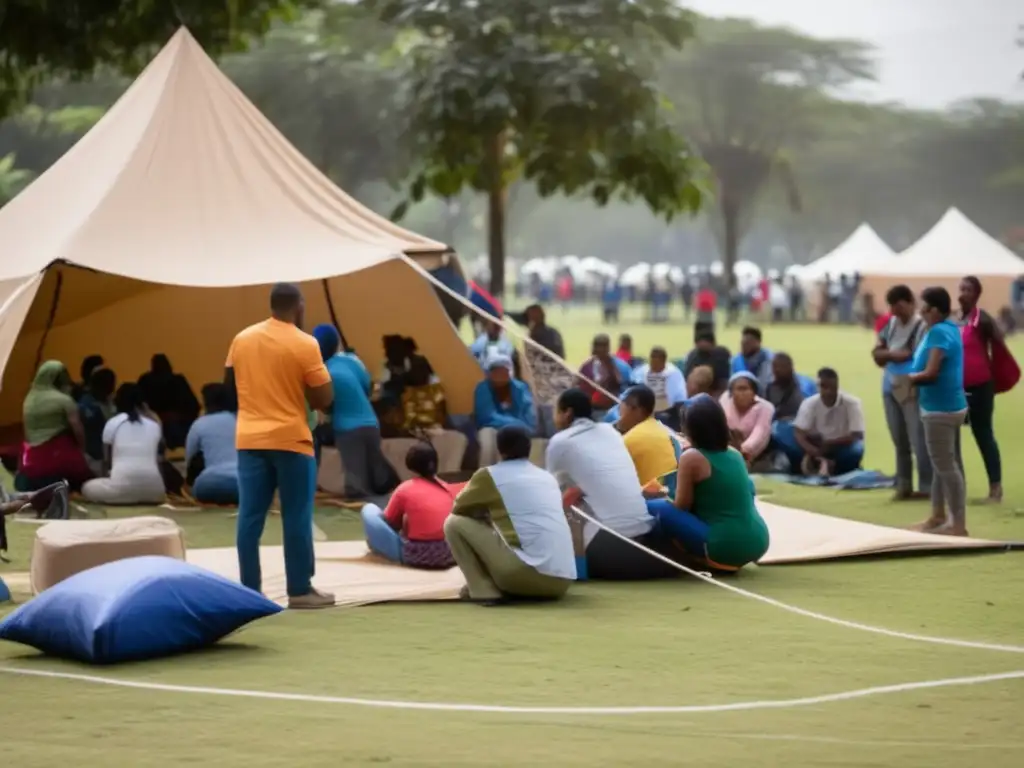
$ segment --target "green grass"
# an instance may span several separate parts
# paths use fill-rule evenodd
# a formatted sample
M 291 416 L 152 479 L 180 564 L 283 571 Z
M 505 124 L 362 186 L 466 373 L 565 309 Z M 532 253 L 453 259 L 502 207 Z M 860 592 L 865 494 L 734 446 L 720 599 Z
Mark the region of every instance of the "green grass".
M 256 624 L 220 648 L 180 658 L 99 671 L 101 675 L 154 682 L 385 699 L 530 705 L 603 706 L 711 704 L 815 695 L 872 686 L 1024 669 L 1024 660 L 1012 654 L 927 645 L 856 632 L 806 619 L 693 582 L 634 585 L 584 584 L 559 606 L 486 609 L 457 604 L 383 606 L 277 616 Z M 757 763 L 762 765 L 955 768 L 975 762 L 994 768 L 1024 765 L 1024 738 L 1019 735 L 1024 688 L 1021 681 L 922 691 L 799 708 L 700 714 L 618 717 L 473 714 L 376 709 L 340 705 L 231 698 L 100 687 L 72 681 L 1 676 L 6 761 L 15 766 L 50 766 L 70 760 L 83 768 L 116 764 L 136 766 L 201 765 L 614 766 Z M 1024 555 L 941 556 L 753 569 L 732 582 L 744 588 L 830 615 L 908 632 L 1024 645 Z M 791 352 L 803 372 L 828 364 L 839 370 L 844 388 L 863 398 L 868 418 L 868 466 L 891 471 L 893 462 L 880 405 L 878 373 L 869 360 L 870 334 L 853 328 L 766 328 L 766 345 Z M 1006 470 L 1004 505 L 970 507 L 968 525 L 975 536 L 1024 540 L 1024 479 L 1014 472 L 1024 420 L 1020 390 L 997 399 L 998 432 Z M 891 504 L 888 492 L 845 493 L 771 485 L 772 502 L 883 524 L 907 525 L 926 515 L 925 504 Z M 177 513 L 191 547 L 231 544 L 234 523 L 226 512 Z M 632 332 L 639 352 L 658 342 L 676 356 L 686 352 L 691 331 L 682 325 L 648 326 L 626 321 L 612 332 Z M 571 360 L 582 360 L 597 324 L 596 311 L 551 312 L 551 322 L 563 331 Z M 96 673 L 38 657 L 17 646 L 0 646 L 0 665 Z M 352 513 L 321 509 L 317 521 L 331 538 L 357 538 L 360 532 Z M 6 571 L 25 571 L 33 528 L 11 524 L 13 563 Z M 973 441 L 966 439 L 965 458 L 972 495 L 984 494 L 984 474 Z M 265 542 L 279 541 L 279 525 L 270 523 Z

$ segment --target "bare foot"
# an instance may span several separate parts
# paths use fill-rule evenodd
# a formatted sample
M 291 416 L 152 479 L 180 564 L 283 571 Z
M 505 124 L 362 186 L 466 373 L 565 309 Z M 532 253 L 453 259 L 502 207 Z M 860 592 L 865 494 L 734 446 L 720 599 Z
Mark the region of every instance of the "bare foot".
M 967 537 L 970 535 L 964 526 L 943 525 L 930 530 L 929 532 L 939 535 L 962 537 Z
M 930 499 L 930 493 L 922 491 L 900 490 L 895 492 L 892 500 L 897 502 L 902 501 L 927 500 Z

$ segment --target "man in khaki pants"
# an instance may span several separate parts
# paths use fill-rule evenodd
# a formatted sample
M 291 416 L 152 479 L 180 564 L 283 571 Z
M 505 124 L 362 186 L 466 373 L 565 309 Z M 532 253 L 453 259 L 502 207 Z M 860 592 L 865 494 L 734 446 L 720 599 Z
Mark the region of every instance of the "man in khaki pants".
M 571 532 L 562 507 L 562 495 L 555 477 L 530 462 L 531 434 L 525 427 L 514 425 L 501 428 L 495 436 L 500 462 L 476 472 L 456 499 L 452 512 L 444 527 L 445 538 L 467 583 L 462 597 L 491 603 L 510 598 L 556 599 L 563 596 L 577 575 Z

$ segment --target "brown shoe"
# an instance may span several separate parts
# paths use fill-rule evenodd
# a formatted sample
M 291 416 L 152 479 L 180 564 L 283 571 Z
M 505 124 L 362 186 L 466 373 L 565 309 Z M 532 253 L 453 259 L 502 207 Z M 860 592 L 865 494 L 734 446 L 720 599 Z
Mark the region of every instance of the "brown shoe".
M 930 493 L 921 491 L 901 490 L 895 492 L 892 499 L 894 502 L 907 501 L 927 500 L 931 497 Z
M 309 593 L 299 596 L 290 596 L 288 599 L 288 609 L 321 609 L 335 606 L 335 595 L 330 593 L 321 592 L 313 588 Z

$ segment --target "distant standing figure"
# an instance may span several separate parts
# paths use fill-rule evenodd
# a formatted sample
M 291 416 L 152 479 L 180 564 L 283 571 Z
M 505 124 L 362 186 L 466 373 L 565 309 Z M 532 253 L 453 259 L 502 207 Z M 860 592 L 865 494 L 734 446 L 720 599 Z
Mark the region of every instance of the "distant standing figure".
M 239 509 L 237 536 L 240 579 L 244 585 L 260 592 L 261 576 L 259 544 L 275 491 L 280 495 L 288 600 L 290 608 L 322 608 L 334 605 L 334 595 L 319 592 L 310 584 L 314 563 L 312 520 L 316 475 L 313 441 L 306 414 L 306 400 L 315 410 L 326 411 L 332 404 L 334 393 L 331 378 L 323 362 L 317 341 L 302 331 L 305 304 L 299 287 L 284 282 L 273 287 L 270 299 L 271 318 L 240 331 L 231 345 L 226 362 L 225 384 L 237 390 L 238 414 L 237 438 L 239 478 Z
M 974 275 L 962 279 L 959 286 L 960 322 L 963 345 L 963 385 L 966 392 L 969 411 L 969 424 L 976 443 L 982 456 L 989 484 L 988 501 L 997 502 L 1002 500 L 1003 492 L 1001 478 L 1001 456 L 994 432 L 994 412 L 995 394 L 992 365 L 992 346 L 1003 341 L 1003 334 L 989 314 L 977 306 L 983 289 L 980 282 Z
M 960 446 L 960 431 L 968 412 L 968 400 L 963 389 L 965 348 L 958 327 L 951 320 L 951 298 L 943 287 L 925 289 L 921 296 L 922 306 L 921 315 L 928 324 L 928 331 L 913 356 L 913 371 L 909 377 L 912 384 L 917 387 L 928 454 L 931 459 L 934 475 L 931 492 L 932 509 L 930 517 L 916 528 L 927 532 L 966 536 L 966 490 Z

